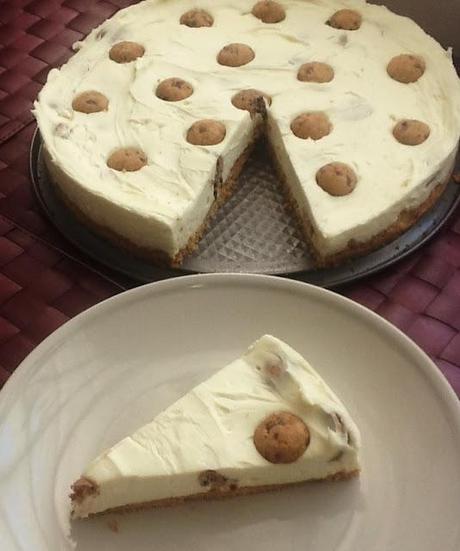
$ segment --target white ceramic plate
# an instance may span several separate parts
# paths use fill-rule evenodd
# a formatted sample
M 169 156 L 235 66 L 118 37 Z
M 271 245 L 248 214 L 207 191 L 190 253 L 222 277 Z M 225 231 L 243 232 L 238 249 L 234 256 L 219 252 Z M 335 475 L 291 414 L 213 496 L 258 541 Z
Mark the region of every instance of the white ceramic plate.
M 59 551 L 73 548 L 68 535 L 69 486 L 93 456 L 136 428 L 212 372 L 241 354 L 250 342 L 267 332 L 281 337 L 307 357 L 342 398 L 363 431 L 363 473 L 358 481 L 318 484 L 277 493 L 213 503 L 196 503 L 177 508 L 80 521 L 70 527 L 78 551 L 121 550 L 204 551 L 289 550 L 333 551 L 457 551 L 460 547 L 460 409 L 456 397 L 430 360 L 407 338 L 375 314 L 333 293 L 299 283 L 265 276 L 231 275 L 207 275 L 182 278 L 149 285 L 115 297 L 82 314 L 47 339 L 21 365 L 0 395 L 0 550 L 5 551 Z

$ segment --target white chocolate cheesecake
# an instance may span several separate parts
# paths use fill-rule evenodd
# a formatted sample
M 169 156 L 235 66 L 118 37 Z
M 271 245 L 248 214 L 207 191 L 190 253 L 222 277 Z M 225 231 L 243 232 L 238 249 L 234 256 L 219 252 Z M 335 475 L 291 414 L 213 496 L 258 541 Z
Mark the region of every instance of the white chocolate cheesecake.
M 60 70 L 52 69 L 34 107 L 45 148 L 45 156 L 51 177 L 64 199 L 89 226 L 132 250 L 167 264 L 177 265 L 199 240 L 211 215 L 231 191 L 255 140 L 262 134 L 266 136 L 272 158 L 318 264 L 334 264 L 352 255 L 363 254 L 389 241 L 410 227 L 440 197 L 452 169 L 460 132 L 460 85 L 450 54 L 411 20 L 361 0 L 285 0 L 275 1 L 237 0 L 201 0 L 196 6 L 185 0 L 147 0 L 120 11 L 76 45 L 78 52 Z
M 191 499 L 205 499 L 235 496 L 281 488 L 287 485 L 313 480 L 349 478 L 359 473 L 360 434 L 344 405 L 305 359 L 285 343 L 272 336 L 265 335 L 253 344 L 245 354 L 196 387 L 161 413 L 152 421 L 104 452 L 90 464 L 72 487 L 72 516 L 78 518 L 114 510 L 121 511 L 176 504 Z

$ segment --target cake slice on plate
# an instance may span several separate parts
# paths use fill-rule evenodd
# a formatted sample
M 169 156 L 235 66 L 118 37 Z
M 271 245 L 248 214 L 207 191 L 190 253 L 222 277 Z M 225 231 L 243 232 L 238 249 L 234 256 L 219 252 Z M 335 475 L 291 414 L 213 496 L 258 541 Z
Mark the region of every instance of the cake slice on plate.
M 72 485 L 72 516 L 78 518 L 109 511 L 126 511 L 147 507 L 172 505 L 191 499 L 206 499 L 257 493 L 311 480 L 346 479 L 360 473 L 359 457 L 360 437 L 358 429 L 341 401 L 303 357 L 282 341 L 266 334 L 253 344 L 244 355 L 219 371 L 162 412 L 152 421 L 104 452 L 87 467 L 80 479 Z

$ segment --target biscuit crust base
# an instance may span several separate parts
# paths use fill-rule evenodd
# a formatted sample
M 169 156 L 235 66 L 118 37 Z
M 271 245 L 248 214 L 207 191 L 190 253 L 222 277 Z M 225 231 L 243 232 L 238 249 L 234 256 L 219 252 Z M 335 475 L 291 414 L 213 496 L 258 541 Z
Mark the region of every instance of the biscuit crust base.
M 342 481 L 351 479 L 359 475 L 360 469 L 350 471 L 341 471 L 322 479 L 297 482 L 284 484 L 238 487 L 234 490 L 226 489 L 212 489 L 206 492 L 180 497 L 168 498 L 126 505 L 105 510 L 101 512 L 90 514 L 90 517 L 103 515 L 111 513 L 126 513 L 154 508 L 172 507 L 186 503 L 190 501 L 202 501 L 227 499 L 233 497 L 244 496 L 281 490 L 304 485 L 313 482 Z

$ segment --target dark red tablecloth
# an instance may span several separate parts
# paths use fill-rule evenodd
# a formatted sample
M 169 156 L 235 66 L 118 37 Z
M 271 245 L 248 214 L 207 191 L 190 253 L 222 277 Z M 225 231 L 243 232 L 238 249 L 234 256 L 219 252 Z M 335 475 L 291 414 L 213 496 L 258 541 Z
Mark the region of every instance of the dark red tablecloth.
M 132 3 L 127 0 L 0 0 L 0 387 L 24 357 L 45 337 L 70 318 L 92 305 L 133 285 L 131 281 L 114 273 L 90 260 L 76 250 L 59 235 L 41 214 L 32 194 L 28 173 L 28 153 L 34 125 L 30 109 L 33 101 L 45 80 L 50 67 L 62 64 L 71 53 L 70 46 L 118 9 Z M 446 228 L 421 251 L 378 275 L 343 289 L 342 293 L 382 315 L 407 334 L 430 355 L 460 395 L 460 211 L 456 212 Z

